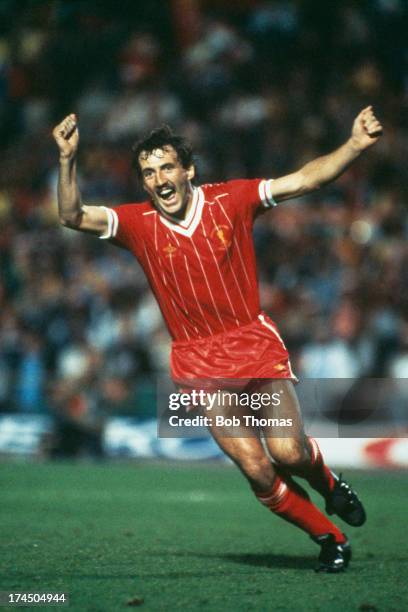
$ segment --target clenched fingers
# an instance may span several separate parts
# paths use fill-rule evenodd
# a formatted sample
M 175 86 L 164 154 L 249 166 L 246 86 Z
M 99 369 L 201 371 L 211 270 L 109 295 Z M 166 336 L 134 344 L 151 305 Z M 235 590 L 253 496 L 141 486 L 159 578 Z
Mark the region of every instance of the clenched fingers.
M 75 114 L 70 114 L 58 125 L 56 127 L 53 132 L 55 137 L 58 138 L 68 139 L 72 134 L 77 127 L 77 122 Z
M 361 113 L 361 117 L 364 128 L 367 133 L 370 137 L 377 137 L 382 134 L 383 128 L 380 122 L 374 114 L 372 106 L 367 106 Z

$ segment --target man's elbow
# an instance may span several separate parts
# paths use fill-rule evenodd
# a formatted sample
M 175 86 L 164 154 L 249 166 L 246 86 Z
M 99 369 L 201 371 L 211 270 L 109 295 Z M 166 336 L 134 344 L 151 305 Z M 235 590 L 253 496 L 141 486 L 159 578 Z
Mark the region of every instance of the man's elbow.
M 62 226 L 67 228 L 79 230 L 81 225 L 82 215 L 68 215 L 64 214 L 59 216 L 59 221 Z
M 324 185 L 323 181 L 318 180 L 318 178 L 312 174 L 307 173 L 303 174 L 302 172 L 300 183 L 300 188 L 299 190 L 301 195 L 303 195 L 316 191 L 320 190 Z
M 324 184 L 323 182 L 314 180 L 313 181 L 309 181 L 305 189 L 305 194 L 313 192 L 318 191 L 323 188 Z

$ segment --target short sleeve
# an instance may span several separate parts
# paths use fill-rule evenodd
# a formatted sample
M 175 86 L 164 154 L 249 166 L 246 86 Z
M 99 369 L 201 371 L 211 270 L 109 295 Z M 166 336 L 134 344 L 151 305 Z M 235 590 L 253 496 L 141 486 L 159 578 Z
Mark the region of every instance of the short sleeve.
M 99 238 L 113 240 L 115 243 L 136 253 L 139 249 L 140 245 L 140 238 L 137 230 L 140 224 L 138 222 L 139 216 L 137 213 L 137 205 L 133 204 L 123 205 L 112 208 L 102 207 L 107 213 L 108 224 L 107 231 Z
M 271 186 L 273 179 L 245 179 L 243 180 L 234 180 L 229 182 L 229 189 L 236 206 L 242 209 L 250 210 L 253 217 L 268 209 L 277 205 L 272 195 L 272 188 Z

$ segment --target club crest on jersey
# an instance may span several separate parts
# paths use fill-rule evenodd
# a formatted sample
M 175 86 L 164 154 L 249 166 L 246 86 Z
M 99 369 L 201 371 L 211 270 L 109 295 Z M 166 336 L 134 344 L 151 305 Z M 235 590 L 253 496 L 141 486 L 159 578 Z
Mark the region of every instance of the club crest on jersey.
M 213 242 L 217 248 L 222 248 L 227 249 L 231 246 L 232 242 L 231 229 L 228 225 L 216 225 L 211 233 L 211 237 Z
M 164 252 L 166 257 L 171 258 L 174 256 L 178 249 L 177 247 L 173 245 L 169 242 L 166 247 L 163 248 L 163 252 Z

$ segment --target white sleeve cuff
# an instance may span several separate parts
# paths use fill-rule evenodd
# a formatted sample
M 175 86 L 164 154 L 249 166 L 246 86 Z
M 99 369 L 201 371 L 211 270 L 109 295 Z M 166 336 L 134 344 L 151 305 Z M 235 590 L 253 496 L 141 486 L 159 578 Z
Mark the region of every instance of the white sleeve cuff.
M 101 239 L 108 239 L 116 237 L 117 232 L 118 228 L 119 222 L 118 216 L 115 210 L 104 206 L 99 207 L 104 210 L 107 214 L 107 218 L 108 224 L 106 232 L 98 237 Z
M 277 205 L 277 203 L 274 199 L 272 195 L 272 184 L 273 178 L 268 180 L 264 180 L 260 181 L 258 191 L 259 189 L 259 194 L 261 205 L 265 208 L 270 208 Z

